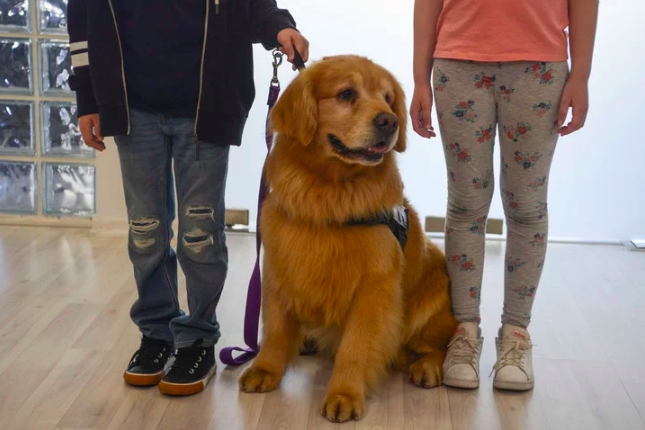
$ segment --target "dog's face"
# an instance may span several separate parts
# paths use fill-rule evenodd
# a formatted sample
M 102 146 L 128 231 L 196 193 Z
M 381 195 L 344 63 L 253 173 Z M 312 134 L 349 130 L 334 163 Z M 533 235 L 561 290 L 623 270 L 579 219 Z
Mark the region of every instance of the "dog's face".
M 391 150 L 404 151 L 406 142 L 406 110 L 404 96 L 401 86 L 387 70 L 364 58 L 352 56 L 327 58 L 315 64 L 295 79 L 274 109 L 272 116 L 274 129 L 305 146 L 314 144 L 317 153 L 337 158 L 348 164 L 375 165 L 380 163 Z

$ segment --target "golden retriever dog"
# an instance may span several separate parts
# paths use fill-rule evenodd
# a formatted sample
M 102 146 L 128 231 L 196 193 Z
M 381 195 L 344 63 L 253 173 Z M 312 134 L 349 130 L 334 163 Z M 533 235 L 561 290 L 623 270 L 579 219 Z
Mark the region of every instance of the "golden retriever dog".
M 261 219 L 265 251 L 263 263 L 263 335 L 260 352 L 252 365 L 240 378 L 239 385 L 243 392 L 267 392 L 277 388 L 290 362 L 296 357 L 305 337 L 316 342 L 319 350 L 330 352 L 335 358 L 333 373 L 322 408 L 322 414 L 331 421 L 338 422 L 362 418 L 366 408 L 365 397 L 367 389 L 375 387 L 389 367 L 407 365 L 413 383 L 426 389 L 442 384 L 442 365 L 448 343 L 457 326 L 451 310 L 444 254 L 425 237 L 417 215 L 404 198 L 402 180 L 396 164 L 394 151 L 403 152 L 406 147 L 406 107 L 403 89 L 388 71 L 365 58 L 353 56 L 339 56 L 324 59 L 301 73 L 288 88 L 272 112 L 272 124 L 277 133 L 275 147 L 268 158 L 265 173 L 271 191 L 264 204 Z M 356 223 L 387 213 L 397 206 L 409 208 L 409 230 L 404 248 L 388 225 Z

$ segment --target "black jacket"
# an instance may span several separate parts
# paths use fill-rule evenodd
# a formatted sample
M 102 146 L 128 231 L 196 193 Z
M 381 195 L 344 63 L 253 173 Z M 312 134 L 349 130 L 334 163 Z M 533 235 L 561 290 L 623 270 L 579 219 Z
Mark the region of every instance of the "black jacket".
M 278 48 L 277 33 L 286 28 L 295 28 L 295 22 L 288 11 L 279 9 L 274 0 L 205 0 L 206 6 L 205 33 L 201 69 L 200 96 L 195 127 L 195 141 L 212 143 L 219 146 L 240 145 L 244 125 L 255 96 L 253 77 L 253 62 L 252 43 L 261 42 L 267 49 Z M 76 92 L 79 116 L 96 113 L 100 114 L 101 132 L 103 136 L 128 135 L 130 130 L 129 111 L 121 45 L 113 2 L 128 0 L 68 0 L 68 27 L 74 72 L 70 79 L 70 86 Z

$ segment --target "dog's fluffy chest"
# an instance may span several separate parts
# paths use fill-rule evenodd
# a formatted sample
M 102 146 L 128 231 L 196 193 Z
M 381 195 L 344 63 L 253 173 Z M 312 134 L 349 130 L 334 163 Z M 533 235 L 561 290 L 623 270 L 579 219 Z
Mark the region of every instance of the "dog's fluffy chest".
M 294 310 L 301 321 L 315 325 L 341 325 L 355 297 L 357 288 L 371 278 L 377 278 L 379 274 L 391 271 L 395 267 L 402 271 L 400 245 L 386 226 L 362 226 L 315 228 L 297 225 L 283 219 L 271 224 L 270 215 L 265 213 L 265 270 L 269 271 L 272 280 L 286 309 Z

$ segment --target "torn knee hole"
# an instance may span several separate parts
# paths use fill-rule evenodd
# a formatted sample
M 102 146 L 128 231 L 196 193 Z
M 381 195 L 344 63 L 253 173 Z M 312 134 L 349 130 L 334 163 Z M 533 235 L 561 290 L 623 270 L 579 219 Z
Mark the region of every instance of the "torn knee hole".
M 213 239 L 213 235 L 206 232 L 200 229 L 195 229 L 186 233 L 183 237 L 183 242 L 185 247 L 193 252 L 198 253 L 208 246 L 212 246 L 214 243 Z
M 194 207 L 189 207 L 186 212 L 186 216 L 190 218 L 197 219 L 209 219 L 214 220 L 214 207 L 204 206 L 199 207 L 198 206 Z
M 160 224 L 159 220 L 154 219 L 150 218 L 144 218 L 140 219 L 135 219 L 130 222 L 130 228 L 134 234 L 143 234 L 148 233 L 158 228 Z
M 138 218 L 130 221 L 130 226 L 133 236 L 133 241 L 136 248 L 141 249 L 149 248 L 156 243 L 156 239 L 154 237 L 150 237 L 150 233 L 158 228 L 160 224 L 159 220 L 151 218 Z

